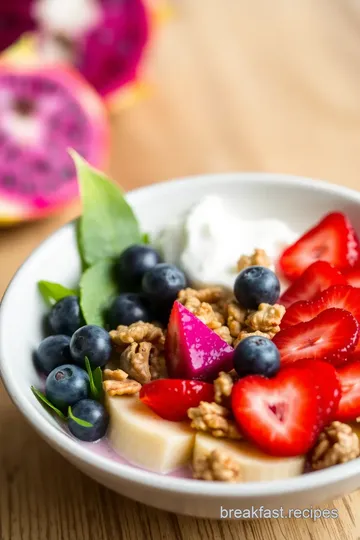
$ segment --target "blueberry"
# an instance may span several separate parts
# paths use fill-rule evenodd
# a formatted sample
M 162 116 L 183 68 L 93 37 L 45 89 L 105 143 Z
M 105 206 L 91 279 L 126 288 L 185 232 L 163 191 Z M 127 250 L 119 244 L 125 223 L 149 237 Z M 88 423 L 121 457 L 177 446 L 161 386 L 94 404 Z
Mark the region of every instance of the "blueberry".
M 92 427 L 86 427 L 82 426 L 70 418 L 68 421 L 68 426 L 71 433 L 78 439 L 88 442 L 93 442 L 102 438 L 106 433 L 109 421 L 109 416 L 103 405 L 96 401 L 89 399 L 83 399 L 75 404 L 72 408 L 72 412 L 75 417 L 88 422 L 92 424 Z
M 124 293 L 115 298 L 110 308 L 108 317 L 110 326 L 111 328 L 115 328 L 119 325 L 124 325 L 128 326 L 133 323 L 138 321 L 149 322 L 151 321 L 151 315 L 144 301 L 139 294 L 133 293 Z
M 146 273 L 143 278 L 142 283 L 142 288 L 144 293 L 148 300 L 156 306 L 164 306 L 169 307 L 176 300 L 179 290 L 186 288 L 186 279 L 184 273 L 175 266 L 167 263 L 160 263 Z
M 73 405 L 79 401 L 88 397 L 89 393 L 89 379 L 88 375 L 84 370 L 77 366 L 69 364 L 65 364 L 54 369 L 47 377 L 45 387 L 45 393 L 50 402 L 62 411 L 66 412 L 69 405 Z
M 74 296 L 67 296 L 58 301 L 51 309 L 49 316 L 49 325 L 53 334 L 65 334 L 70 336 L 83 324 L 78 297 Z
M 262 303 L 274 304 L 278 300 L 280 292 L 280 283 L 277 277 L 273 271 L 265 267 L 259 266 L 251 266 L 244 269 L 236 278 L 234 286 L 234 294 L 241 306 L 250 309 L 258 309 L 258 306 Z
M 35 354 L 35 363 L 39 370 L 47 374 L 57 367 L 66 363 L 71 362 L 71 358 L 69 346 L 70 342 L 70 337 L 66 335 L 54 335 L 46 338 L 41 342 Z
M 108 361 L 110 357 L 112 349 L 110 337 L 107 331 L 101 327 L 94 325 L 87 325 L 78 329 L 72 336 L 70 344 L 70 352 L 73 359 L 79 365 L 84 366 L 85 358 L 87 356 L 93 368 L 104 366 Z
M 249 336 L 241 341 L 236 348 L 234 352 L 234 367 L 239 377 L 243 377 L 254 374 L 270 377 L 276 375 L 280 368 L 280 354 L 275 344 L 270 339 L 259 336 Z
M 127 288 L 131 290 L 138 290 L 141 286 L 142 279 L 145 273 L 161 262 L 161 258 L 158 252 L 150 246 L 142 245 L 132 245 L 121 253 L 116 264 L 116 271 L 118 282 L 122 288 Z

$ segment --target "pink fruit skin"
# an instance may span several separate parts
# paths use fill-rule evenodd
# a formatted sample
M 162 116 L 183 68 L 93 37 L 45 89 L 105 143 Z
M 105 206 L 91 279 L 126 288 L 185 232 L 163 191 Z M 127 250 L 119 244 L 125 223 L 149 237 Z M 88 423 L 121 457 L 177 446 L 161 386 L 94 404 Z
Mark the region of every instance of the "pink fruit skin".
M 235 350 L 180 303 L 176 301 L 172 309 L 165 346 L 165 355 L 169 376 L 173 378 L 195 379 L 212 382 L 215 379 L 220 371 L 230 371 L 233 367 L 233 355 Z

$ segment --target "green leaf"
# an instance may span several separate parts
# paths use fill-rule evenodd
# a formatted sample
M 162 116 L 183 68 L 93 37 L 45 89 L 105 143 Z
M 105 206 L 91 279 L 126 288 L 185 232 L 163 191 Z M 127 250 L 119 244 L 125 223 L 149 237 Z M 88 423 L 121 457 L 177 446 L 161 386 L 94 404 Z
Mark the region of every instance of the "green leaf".
M 46 405 L 54 411 L 62 420 L 66 420 L 66 416 L 48 400 L 44 394 L 33 386 L 31 386 L 31 389 L 33 393 L 42 403 Z
M 71 406 L 69 406 L 68 409 L 68 418 L 71 419 L 81 426 L 86 427 L 93 427 L 93 424 L 87 421 L 81 419 L 77 417 L 73 414 Z
M 147 245 L 151 243 L 151 241 L 149 233 L 143 233 L 142 238 L 142 242 Z
M 111 300 L 116 296 L 117 288 L 113 275 L 113 261 L 109 260 L 102 260 L 93 266 L 87 269 L 83 274 L 80 281 L 80 304 L 83 315 L 87 324 L 92 324 L 105 327 L 105 313 L 110 304 Z
M 102 384 L 103 380 L 103 375 L 102 371 L 100 367 L 97 367 L 93 372 L 93 381 L 98 393 L 98 400 L 101 400 L 103 393 L 103 388 Z
M 82 203 L 82 215 L 80 219 L 79 242 L 79 250 L 88 266 L 92 265 L 105 258 L 113 257 L 120 254 L 125 248 L 132 244 L 141 243 L 142 237 L 137 219 L 119 187 L 114 184 L 102 173 L 93 168 L 72 149 L 70 153 L 76 165 Z
M 98 400 L 98 392 L 97 388 L 94 383 L 93 372 L 91 368 L 90 362 L 88 358 L 89 357 L 85 357 L 85 364 L 86 370 L 88 374 L 90 382 L 90 388 L 91 396 L 94 400 Z
M 38 287 L 41 294 L 47 304 L 51 306 L 58 301 L 67 296 L 73 295 L 77 296 L 78 295 L 77 291 L 67 288 L 59 284 L 52 282 L 42 280 L 38 282 Z

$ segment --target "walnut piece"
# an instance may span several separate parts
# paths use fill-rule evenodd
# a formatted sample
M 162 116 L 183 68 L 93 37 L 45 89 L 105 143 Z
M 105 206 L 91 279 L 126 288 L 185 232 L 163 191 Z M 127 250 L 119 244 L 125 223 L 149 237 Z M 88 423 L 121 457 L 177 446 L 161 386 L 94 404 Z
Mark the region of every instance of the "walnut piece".
M 323 469 L 334 465 L 347 462 L 357 458 L 360 454 L 360 445 L 358 437 L 353 431 L 350 425 L 338 421 L 334 421 L 328 426 L 324 430 L 320 435 L 312 453 L 311 460 L 312 469 L 316 470 Z
M 165 341 L 165 336 L 162 328 L 153 324 L 139 321 L 127 326 L 121 325 L 117 327 L 117 329 L 110 331 L 110 337 L 116 349 L 120 351 L 124 350 L 129 344 L 145 342 L 149 342 L 156 346 L 161 350 L 163 349 Z
M 150 355 L 153 348 L 152 343 L 146 342 L 137 343 L 133 342 L 121 353 L 120 360 L 120 368 L 126 372 L 133 379 L 142 384 L 149 383 L 151 379 L 150 364 Z
M 194 298 L 198 299 L 200 303 L 204 302 L 212 304 L 216 304 L 223 299 L 227 292 L 224 288 L 220 287 L 208 287 L 197 290 L 190 288 L 182 289 L 178 294 L 178 301 L 184 305 L 188 310 L 187 302 L 192 302 Z
M 243 438 L 235 422 L 229 418 L 230 412 L 228 409 L 214 402 L 211 403 L 202 401 L 198 407 L 190 408 L 188 411 L 188 417 L 192 420 L 191 427 L 200 431 L 208 432 L 213 436 L 219 438 L 228 438 L 237 440 Z
M 155 380 L 167 377 L 167 370 L 166 365 L 165 358 L 162 353 L 161 355 L 155 347 L 151 353 L 149 359 L 150 372 L 151 376 L 151 380 Z
M 230 302 L 227 306 L 227 325 L 229 329 L 231 336 L 235 338 L 238 336 L 242 329 L 248 312 L 247 309 L 241 307 L 238 303 L 234 302 Z
M 208 481 L 241 482 L 241 473 L 239 464 L 237 463 L 229 456 L 225 452 L 215 449 L 209 455 L 202 458 L 193 460 L 193 478 Z
M 232 374 L 221 371 L 219 375 L 214 381 L 214 398 L 216 403 L 220 405 L 230 406 L 230 397 L 232 392 L 234 381 Z
M 272 264 L 271 260 L 263 249 L 255 249 L 253 253 L 250 256 L 246 255 L 242 255 L 239 259 L 237 263 L 237 268 L 238 272 L 239 272 L 248 267 L 253 266 L 262 266 L 270 268 Z
M 141 384 L 134 380 L 130 379 L 126 379 L 121 381 L 119 380 L 107 380 L 103 381 L 103 388 L 106 393 L 110 396 L 114 396 L 131 395 L 138 393 L 141 388 Z
M 120 369 L 110 370 L 112 369 L 104 369 L 103 374 L 103 379 L 106 380 L 112 380 L 123 381 L 127 379 L 128 378 L 128 374 L 124 371 Z
M 280 324 L 286 310 L 284 306 L 277 304 L 273 305 L 262 303 L 259 306 L 257 311 L 251 311 L 247 317 L 245 323 L 249 329 L 266 333 L 271 340 L 280 330 Z
M 241 341 L 246 338 L 252 336 L 257 336 L 264 337 L 270 339 L 272 339 L 269 334 L 263 332 L 257 331 L 251 332 L 244 330 L 245 331 L 241 331 L 237 338 L 235 339 L 233 343 L 233 347 L 236 348 Z

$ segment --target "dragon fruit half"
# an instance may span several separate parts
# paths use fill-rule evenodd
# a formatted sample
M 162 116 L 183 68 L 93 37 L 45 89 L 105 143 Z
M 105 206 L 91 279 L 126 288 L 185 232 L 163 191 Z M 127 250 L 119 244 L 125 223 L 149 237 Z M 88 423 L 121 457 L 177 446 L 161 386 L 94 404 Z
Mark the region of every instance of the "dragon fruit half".
M 105 165 L 109 143 L 107 114 L 102 101 L 94 90 L 75 72 L 70 68 L 52 67 L 40 67 L 36 65 L 8 63 L 4 59 L 0 64 L 0 223 L 10 223 L 43 217 L 62 207 L 78 196 L 78 188 L 75 167 L 68 153 L 68 148 L 73 148 L 94 165 L 101 168 Z

